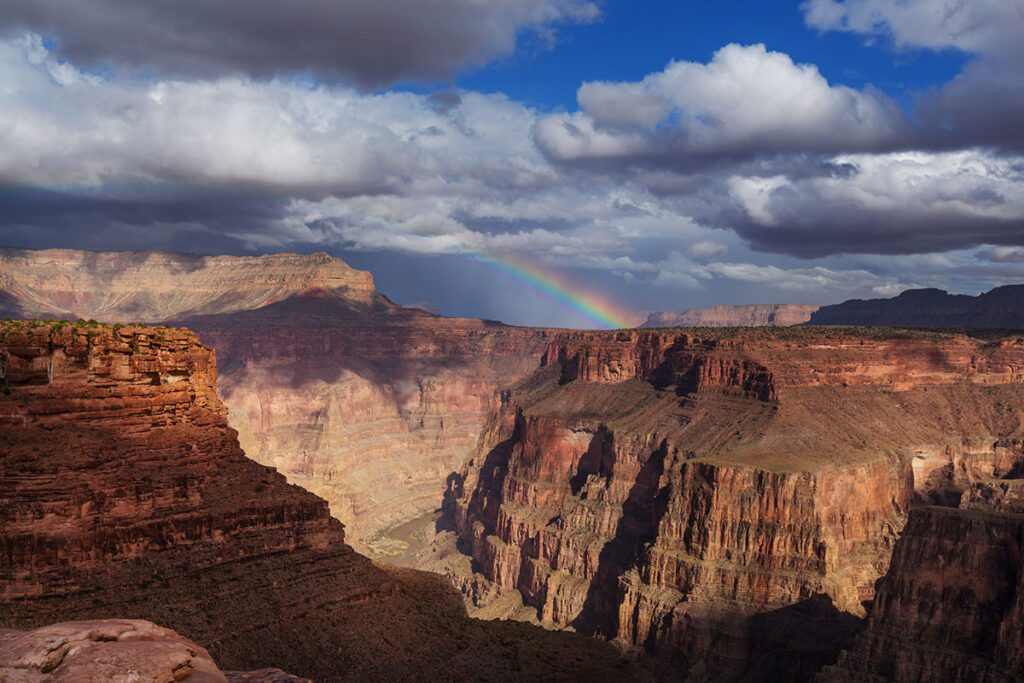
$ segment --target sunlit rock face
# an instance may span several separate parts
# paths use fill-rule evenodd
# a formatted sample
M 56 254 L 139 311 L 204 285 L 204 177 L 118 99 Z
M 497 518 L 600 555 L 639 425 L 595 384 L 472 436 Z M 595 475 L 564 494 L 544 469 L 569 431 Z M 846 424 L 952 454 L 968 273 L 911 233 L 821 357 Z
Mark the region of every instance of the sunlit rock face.
M 781 331 L 565 333 L 549 345 L 542 370 L 496 398 L 479 448 L 450 487 L 445 507 L 477 569 L 475 576 L 452 574 L 456 584 L 480 602 L 516 593 L 542 623 L 589 632 L 672 657 L 683 669 L 719 680 L 809 680 L 854 643 L 911 509 L 920 504 L 992 499 L 1011 507 L 1015 495 L 993 478 L 1018 469 L 1024 460 L 1017 438 L 1024 426 L 1024 341 L 1016 337 L 972 338 L 960 335 L 800 329 Z
M 468 619 L 460 597 L 442 577 L 406 570 L 384 570 L 347 545 L 342 524 L 330 516 L 326 502 L 245 456 L 217 395 L 214 354 L 184 329 L 19 321 L 0 324 L 0 472 L 0 629 L 31 630 L 66 621 L 140 619 L 156 623 L 205 648 L 223 670 L 250 671 L 276 667 L 316 680 L 440 680 L 605 679 L 613 673 L 635 681 L 637 672 L 608 645 L 578 635 L 551 633 L 522 624 L 492 624 Z M 179 647 L 163 665 L 182 666 Z

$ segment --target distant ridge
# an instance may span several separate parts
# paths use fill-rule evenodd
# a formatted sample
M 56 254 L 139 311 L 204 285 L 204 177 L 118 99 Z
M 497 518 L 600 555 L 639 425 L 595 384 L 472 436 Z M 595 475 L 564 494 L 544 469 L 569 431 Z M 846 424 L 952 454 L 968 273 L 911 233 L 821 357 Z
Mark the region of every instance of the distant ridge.
M 759 304 L 755 305 L 718 305 L 713 307 L 688 309 L 678 313 L 670 312 L 655 312 L 650 314 L 647 319 L 640 327 L 649 328 L 674 327 L 768 327 L 789 326 L 805 323 L 810 319 L 812 313 L 818 309 L 818 305 L 773 304 Z
M 328 296 L 354 307 L 383 306 L 397 308 L 376 291 L 372 275 L 325 253 L 307 254 L 280 253 L 257 256 L 207 256 L 158 252 L 98 252 L 68 249 L 29 250 L 0 248 L 0 317 L 59 319 L 92 318 L 109 322 L 159 322 L 201 315 L 221 314 L 258 309 L 299 295 Z
M 943 328 L 978 328 L 1001 329 L 1024 328 L 1024 285 L 1007 285 L 976 296 L 950 294 L 943 290 L 933 288 L 908 290 L 893 298 L 864 300 L 857 299 L 819 308 L 810 318 L 809 325 L 843 325 Z

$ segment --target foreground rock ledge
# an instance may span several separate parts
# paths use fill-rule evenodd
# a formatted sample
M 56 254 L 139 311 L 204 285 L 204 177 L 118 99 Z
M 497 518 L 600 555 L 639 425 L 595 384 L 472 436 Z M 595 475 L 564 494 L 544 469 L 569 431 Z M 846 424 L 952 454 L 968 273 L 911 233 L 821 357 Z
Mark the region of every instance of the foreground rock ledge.
M 103 682 L 108 683 L 167 683 L 171 681 L 185 681 L 189 683 L 227 683 L 237 681 L 256 683 L 313 683 L 307 679 L 299 678 L 278 670 L 267 669 L 253 672 L 222 672 L 204 648 L 172 631 L 143 620 L 116 620 L 115 619 L 58 623 L 26 632 L 0 628 L 0 681 L 11 683 Z

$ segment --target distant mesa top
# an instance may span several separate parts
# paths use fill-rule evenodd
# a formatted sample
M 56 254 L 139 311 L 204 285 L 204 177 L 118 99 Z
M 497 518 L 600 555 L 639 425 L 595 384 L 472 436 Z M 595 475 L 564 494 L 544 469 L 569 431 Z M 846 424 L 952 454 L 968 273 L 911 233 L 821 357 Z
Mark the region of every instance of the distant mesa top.
M 978 296 L 956 295 L 936 288 L 908 290 L 891 299 L 850 300 L 840 304 L 822 307 L 812 315 L 809 324 L 817 325 L 900 326 L 907 327 L 1015 329 L 1024 328 L 1024 285 L 1009 285 L 995 288 Z
M 652 328 L 673 327 L 731 327 L 790 326 L 808 322 L 819 306 L 815 305 L 775 304 L 743 305 L 733 306 L 721 305 L 705 308 L 688 309 L 679 313 L 665 312 L 652 312 L 640 327 Z

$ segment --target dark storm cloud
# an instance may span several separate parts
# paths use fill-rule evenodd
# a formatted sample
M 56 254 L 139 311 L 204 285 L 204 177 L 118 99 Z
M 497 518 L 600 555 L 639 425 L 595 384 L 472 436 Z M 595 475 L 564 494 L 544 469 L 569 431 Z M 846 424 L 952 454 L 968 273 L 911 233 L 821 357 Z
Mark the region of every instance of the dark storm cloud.
M 160 249 L 174 251 L 225 253 L 244 251 L 251 247 L 254 236 L 268 233 L 284 214 L 284 202 L 264 195 L 196 190 L 182 191 L 126 191 L 116 194 L 76 194 L 36 188 L 0 187 L 0 245 L 27 248 L 63 247 L 67 248 L 108 249 L 114 244 L 123 249 Z
M 584 0 L 381 0 L 173 0 L 30 0 L 0 0 L 0 28 L 31 30 L 59 41 L 59 55 L 81 65 L 113 65 L 188 77 L 212 77 L 234 72 L 263 77 L 285 72 L 307 72 L 331 79 L 341 78 L 371 87 L 402 80 L 447 78 L 466 65 L 479 64 L 513 51 L 519 30 L 530 28 L 545 31 L 558 22 L 594 19 L 597 7 Z

